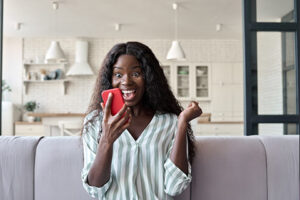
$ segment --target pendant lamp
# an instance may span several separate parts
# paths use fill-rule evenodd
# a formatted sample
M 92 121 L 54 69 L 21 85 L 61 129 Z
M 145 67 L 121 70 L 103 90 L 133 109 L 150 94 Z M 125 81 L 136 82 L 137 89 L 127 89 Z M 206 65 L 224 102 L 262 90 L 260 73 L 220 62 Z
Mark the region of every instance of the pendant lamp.
M 183 49 L 180 44 L 180 43 L 177 38 L 178 36 L 178 4 L 173 2 L 172 7 L 175 12 L 174 18 L 175 24 L 174 28 L 175 38 L 172 42 L 171 48 L 169 50 L 166 59 L 169 60 L 175 60 L 180 61 L 185 60 L 185 54 Z
M 65 57 L 64 53 L 61 47 L 59 42 L 57 41 L 51 41 L 51 43 L 49 49 L 48 49 L 45 57 L 45 61 L 46 63 L 53 62 L 62 62 L 66 60 Z M 54 1 L 56 2 L 52 2 L 52 6 L 54 11 L 57 12 L 59 6 L 58 2 Z

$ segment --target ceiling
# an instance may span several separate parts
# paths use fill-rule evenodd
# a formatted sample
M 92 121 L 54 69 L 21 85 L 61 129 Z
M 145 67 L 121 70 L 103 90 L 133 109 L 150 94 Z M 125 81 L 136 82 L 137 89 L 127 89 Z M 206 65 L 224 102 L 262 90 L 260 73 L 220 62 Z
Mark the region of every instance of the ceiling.
M 174 12 L 171 7 L 174 1 L 168 0 L 63 0 L 59 0 L 59 8 L 56 12 L 52 8 L 52 0 L 4 0 L 4 36 L 11 37 L 92 37 L 112 39 L 116 38 L 120 39 L 124 38 L 157 39 L 174 39 Z M 242 0 L 182 0 L 176 2 L 179 4 L 178 17 L 178 39 L 242 39 Z M 116 32 L 114 24 L 121 23 L 121 29 Z M 222 24 L 222 31 L 216 31 L 216 24 Z M 22 23 L 20 30 L 16 30 L 15 23 Z M 269 2 L 273 6 L 275 1 L 265 0 L 261 0 L 261 2 Z M 275 15 L 271 12 L 262 12 L 269 16 Z M 278 6 L 281 13 L 284 6 Z M 269 8 L 263 4 L 262 8 Z

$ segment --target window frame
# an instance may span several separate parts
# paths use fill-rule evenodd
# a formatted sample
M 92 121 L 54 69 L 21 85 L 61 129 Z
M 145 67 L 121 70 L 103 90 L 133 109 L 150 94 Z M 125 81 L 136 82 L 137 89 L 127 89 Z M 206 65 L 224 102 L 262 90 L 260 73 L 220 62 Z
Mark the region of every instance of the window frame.
M 256 0 L 243 0 L 243 26 L 244 58 L 244 105 L 245 109 L 244 114 L 244 135 L 259 135 L 258 124 L 261 123 L 297 123 L 297 133 L 299 136 L 300 124 L 300 119 L 299 112 L 300 114 L 299 97 L 300 93 L 299 80 L 300 76 L 299 63 L 300 55 L 299 51 L 300 43 L 300 24 L 299 26 L 300 19 L 299 15 L 300 13 L 299 0 L 294 0 L 294 8 L 295 22 L 256 22 Z M 282 115 L 258 115 L 258 101 L 257 78 L 257 33 L 262 31 L 267 32 L 275 31 L 280 32 L 295 32 L 295 64 L 296 86 L 296 115 L 291 115 L 284 114 Z

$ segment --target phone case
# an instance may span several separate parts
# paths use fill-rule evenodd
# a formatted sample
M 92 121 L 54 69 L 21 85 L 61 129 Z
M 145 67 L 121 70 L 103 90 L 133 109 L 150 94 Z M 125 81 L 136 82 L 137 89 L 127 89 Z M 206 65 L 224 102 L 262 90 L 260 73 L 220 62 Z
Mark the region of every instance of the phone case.
M 124 101 L 121 90 L 118 88 L 113 88 L 115 89 L 111 89 L 103 91 L 101 95 L 104 102 L 104 104 L 105 106 L 108 98 L 109 93 L 112 93 L 113 95 L 113 97 L 111 107 L 111 111 L 112 115 L 114 115 L 118 113 L 124 105 Z

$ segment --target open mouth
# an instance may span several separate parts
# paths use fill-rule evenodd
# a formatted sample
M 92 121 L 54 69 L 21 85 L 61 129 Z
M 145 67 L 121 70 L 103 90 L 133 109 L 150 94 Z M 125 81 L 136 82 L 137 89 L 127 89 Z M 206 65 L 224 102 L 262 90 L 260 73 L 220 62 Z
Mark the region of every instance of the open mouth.
M 129 101 L 133 99 L 135 97 L 136 91 L 137 90 L 121 90 L 123 95 L 123 97 L 125 101 Z

